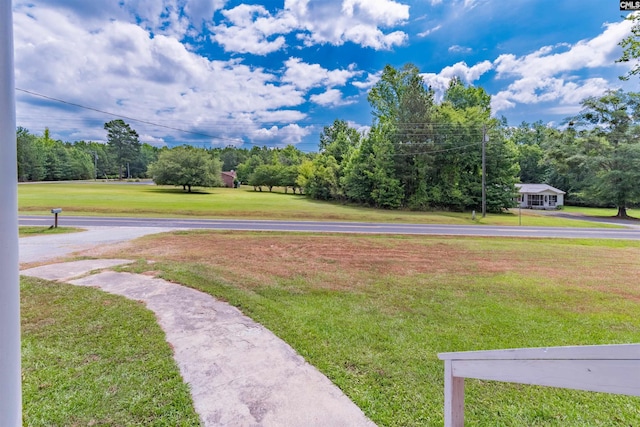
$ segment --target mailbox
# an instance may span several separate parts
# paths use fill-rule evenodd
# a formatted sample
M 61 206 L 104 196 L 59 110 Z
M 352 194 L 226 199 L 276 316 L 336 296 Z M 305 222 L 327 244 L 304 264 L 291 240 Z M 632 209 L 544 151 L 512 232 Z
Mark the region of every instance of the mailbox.
M 58 226 L 58 214 L 62 212 L 62 209 L 60 208 L 53 208 L 52 210 L 51 208 L 51 213 L 54 214 L 54 226 L 52 227 L 57 228 Z

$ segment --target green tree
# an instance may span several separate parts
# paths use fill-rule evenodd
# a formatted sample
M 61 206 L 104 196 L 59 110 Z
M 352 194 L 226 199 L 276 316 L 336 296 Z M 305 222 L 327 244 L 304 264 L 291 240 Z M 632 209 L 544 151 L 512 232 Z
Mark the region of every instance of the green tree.
M 631 34 L 618 43 L 622 48 L 623 50 L 621 57 L 615 62 L 620 63 L 627 63 L 640 58 L 640 15 L 636 13 L 633 13 L 628 15 L 625 19 L 632 22 Z M 627 80 L 631 77 L 640 73 L 640 63 L 636 62 L 631 70 L 623 76 L 619 76 L 621 80 Z
M 281 165 L 271 164 L 264 164 L 258 166 L 251 175 L 249 179 L 249 184 L 262 191 L 262 186 L 266 186 L 271 193 L 273 187 L 281 184 L 281 175 L 283 168 Z
M 370 91 L 368 97 L 374 117 L 374 126 L 378 123 L 382 125 L 387 138 L 394 144 L 394 175 L 399 181 L 404 193 L 403 202 L 414 208 L 424 208 L 429 204 L 426 186 L 427 174 L 433 163 L 433 158 L 429 153 L 433 150 L 435 137 L 432 122 L 434 107 L 434 92 L 426 87 L 417 67 L 412 64 L 407 64 L 398 70 L 388 65 L 384 69 L 380 80 Z
M 444 97 L 444 102 L 449 104 L 454 108 L 460 110 L 477 107 L 488 116 L 490 113 L 490 104 L 491 98 L 482 87 L 466 86 L 459 77 L 454 77 L 450 82 Z
M 116 119 L 104 124 L 104 128 L 107 132 L 107 143 L 111 150 L 118 166 L 118 173 L 119 179 L 123 179 L 123 168 L 129 167 L 129 171 L 132 163 L 138 160 L 141 146 L 137 132 L 121 119 Z
M 219 154 L 220 159 L 223 163 L 222 170 L 225 171 L 237 170 L 239 165 L 247 160 L 249 156 L 249 150 L 232 146 L 228 146 L 221 149 L 215 149 Z
M 482 193 L 482 169 L 481 146 L 483 134 L 483 127 L 488 123 L 488 117 L 482 108 L 465 106 L 456 107 L 452 104 L 446 101 L 437 110 L 435 117 L 435 125 L 437 129 L 435 136 L 435 144 L 432 149 L 432 166 L 426 174 L 426 183 L 428 198 L 431 207 L 461 211 L 468 209 L 477 209 L 481 207 Z
M 67 152 L 67 164 L 65 169 L 66 175 L 64 179 L 76 180 L 81 179 L 91 179 L 94 175 L 94 167 L 93 158 L 86 152 L 78 147 L 74 144 L 65 144 L 65 149 Z
M 511 208 L 515 205 L 515 201 L 517 194 L 515 184 L 518 180 L 520 169 L 517 160 L 517 149 L 514 143 L 506 138 L 504 129 L 494 122 L 493 126 L 489 125 L 489 140 L 486 146 L 486 206 L 488 212 L 501 212 L 502 210 Z
M 314 167 L 312 159 L 304 159 L 298 168 L 298 175 L 296 179 L 296 183 L 301 192 L 305 190 L 309 186 L 310 182 L 313 177 L 314 173 Z
M 353 150 L 359 146 L 360 142 L 360 135 L 357 130 L 349 126 L 347 122 L 343 120 L 336 119 L 331 126 L 325 126 L 320 134 L 319 151 L 325 153 L 334 157 L 339 165 L 348 158 Z
M 289 166 L 300 165 L 304 158 L 305 158 L 305 154 L 293 145 L 288 145 L 283 148 L 278 148 L 275 150 L 276 154 L 275 160 L 277 164 L 281 164 L 283 166 Z
M 189 146 L 181 146 L 161 151 L 158 156 L 158 160 L 149 166 L 149 173 L 157 185 L 167 185 L 184 186 L 182 187 L 190 193 L 193 186 L 206 187 L 221 186 L 222 184 L 220 176 L 221 172 L 221 163 L 219 159 L 211 157 L 204 149 L 200 149 Z
M 388 209 L 400 208 L 404 194 L 399 182 L 394 176 L 394 148 L 380 125 L 373 128 L 367 137 L 363 139 L 362 143 L 345 167 L 345 175 L 343 179 L 346 196 L 352 201 Z
M 297 181 L 299 174 L 300 165 L 291 165 L 289 166 L 283 166 L 280 171 L 279 181 L 279 185 L 285 188 L 285 193 L 287 193 L 289 188 L 291 188 L 294 194 L 299 187 Z
M 330 155 L 318 155 L 310 162 L 311 167 L 309 172 L 308 165 L 303 164 L 301 167 L 301 173 L 306 175 L 303 180 L 299 178 L 299 182 L 304 181 L 304 192 L 310 197 L 315 199 L 324 200 L 339 199 L 342 195 L 339 183 L 339 166 L 335 158 Z
M 42 143 L 39 142 L 37 137 L 24 128 L 20 127 L 17 130 L 17 159 L 18 181 L 38 181 L 44 179 L 46 175 L 46 170 L 45 166 L 46 156 Z
M 522 122 L 518 127 L 506 129 L 506 137 L 517 146 L 518 155 L 517 160 L 520 167 L 520 182 L 525 183 L 546 183 L 550 173 L 549 166 L 545 161 L 545 146 L 547 142 L 548 128 L 539 121 L 532 124 Z
M 640 93 L 608 90 L 603 96 L 586 98 L 582 103 L 583 111 L 571 120 L 576 128 L 587 128 L 583 134 L 580 159 L 584 159 L 595 178 L 589 188 L 602 202 L 613 204 L 618 208 L 617 217 L 627 218 L 627 206 L 640 201 L 640 135 Z

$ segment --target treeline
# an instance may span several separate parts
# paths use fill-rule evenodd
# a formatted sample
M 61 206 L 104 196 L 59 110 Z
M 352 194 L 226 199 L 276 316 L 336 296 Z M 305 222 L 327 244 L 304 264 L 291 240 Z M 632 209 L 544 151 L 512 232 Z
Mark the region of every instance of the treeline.
M 271 152 L 253 148 L 237 167 L 238 175 L 241 180 L 257 188 L 279 186 L 301 190 L 311 198 L 349 202 L 382 208 L 435 209 L 461 210 L 481 208 L 482 192 L 482 144 L 486 139 L 486 171 L 487 207 L 489 211 L 498 211 L 512 206 L 519 172 L 516 146 L 507 137 L 507 126 L 490 117 L 490 98 L 482 88 L 466 87 L 458 78 L 452 81 L 442 101 L 437 104 L 434 92 L 425 85 L 416 67 L 408 65 L 399 70 L 389 66 L 385 68 L 380 81 L 373 87 L 368 96 L 374 118 L 371 130 L 362 134 L 341 119 L 324 128 L 320 136 L 319 153 L 306 156 L 291 147 Z
M 640 204 L 640 94 L 609 91 L 599 98 L 589 97 L 582 102 L 582 111 L 560 128 L 547 127 L 540 122 L 511 127 L 504 118 L 500 120 L 491 117 L 490 96 L 480 87 L 467 86 L 458 79 L 453 79 L 441 100 L 436 101 L 435 93 L 424 82 L 415 66 L 409 64 L 400 69 L 386 66 L 380 80 L 367 94 L 374 120 L 369 130 L 361 133 L 339 118 L 321 131 L 318 153 L 303 153 L 292 145 L 282 148 L 254 147 L 250 149 L 232 147 L 205 149 L 191 147 L 157 148 L 139 142 L 136 132 L 120 119 L 105 123 L 108 144 L 80 141 L 73 144 L 50 140 L 47 130 L 42 138 L 18 129 L 18 173 L 20 181 L 100 178 L 109 177 L 152 177 L 159 183 L 178 185 L 185 187 L 221 185 L 219 170 L 236 170 L 239 181 L 259 191 L 279 187 L 320 200 L 331 200 L 391 209 L 401 208 L 418 210 L 441 209 L 460 211 L 481 208 L 483 148 L 486 160 L 486 210 L 497 212 L 513 206 L 516 194 L 515 183 L 547 183 L 566 192 L 565 203 L 598 206 L 617 206 L 619 216 L 626 216 L 626 208 Z
M 566 203 L 574 205 L 618 207 L 618 216 L 627 217 L 626 208 L 638 206 L 640 202 L 640 94 L 618 91 L 607 91 L 602 97 L 590 97 L 582 101 L 583 109 L 580 114 L 567 119 L 566 127 L 562 130 L 545 126 L 540 121 L 532 124 L 523 123 L 518 127 L 509 129 L 508 138 L 514 142 L 518 150 L 518 161 L 520 168 L 520 181 L 524 183 L 547 183 L 567 192 Z
M 278 186 L 298 189 L 316 199 L 345 201 L 385 208 L 469 210 L 480 208 L 482 189 L 482 144 L 486 142 L 486 197 L 488 211 L 497 211 L 514 206 L 515 183 L 545 183 L 566 191 L 565 204 L 618 207 L 618 216 L 627 217 L 626 208 L 640 205 L 640 94 L 609 90 L 602 97 L 589 97 L 582 101 L 582 112 L 568 119 L 561 128 L 550 127 L 538 122 L 509 126 L 504 118 L 500 120 L 490 117 L 490 97 L 482 88 L 466 86 L 458 79 L 453 79 L 441 102 L 435 102 L 433 91 L 425 85 L 416 68 L 410 64 L 398 70 L 387 65 L 379 82 L 373 87 L 368 96 L 374 119 L 371 129 L 366 134 L 360 133 L 341 119 L 324 128 L 320 136 L 318 154 L 306 155 L 291 147 L 275 150 L 255 148 L 247 152 L 226 148 L 220 156 L 236 162 L 239 178 L 256 188 Z
M 71 143 L 51 139 L 48 127 L 42 136 L 35 135 L 23 128 L 17 128 L 17 163 L 19 181 L 48 181 L 92 179 L 141 178 L 146 177 L 148 165 L 156 160 L 159 149 L 148 144 L 141 144 L 138 140 L 137 134 L 121 119 L 104 124 L 108 132 L 114 133 L 107 144 L 94 142 L 78 141 Z

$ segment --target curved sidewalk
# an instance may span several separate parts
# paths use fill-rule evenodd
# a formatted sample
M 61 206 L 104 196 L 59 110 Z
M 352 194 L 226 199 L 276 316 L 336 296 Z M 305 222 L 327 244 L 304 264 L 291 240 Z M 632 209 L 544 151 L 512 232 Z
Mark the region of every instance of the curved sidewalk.
M 90 286 L 145 303 L 155 314 L 174 352 L 174 356 L 184 380 L 190 385 L 195 407 L 205 426 L 373 426 L 375 425 L 332 383 L 283 341 L 233 307 L 199 291 L 149 276 L 109 271 L 112 267 L 129 263 L 129 260 L 85 260 L 41 266 L 25 270 L 20 274 L 84 286 Z M 110 232 L 109 243 L 115 243 L 116 236 Z M 76 242 L 75 248 L 89 244 Z

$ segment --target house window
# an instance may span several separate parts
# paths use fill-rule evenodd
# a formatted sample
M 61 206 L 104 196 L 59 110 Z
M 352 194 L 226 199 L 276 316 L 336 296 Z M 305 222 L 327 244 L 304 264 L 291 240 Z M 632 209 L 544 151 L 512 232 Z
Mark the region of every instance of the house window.
M 549 195 L 549 206 L 556 206 L 557 202 L 557 195 Z
M 535 194 L 529 194 L 528 196 L 527 194 L 528 205 L 531 206 L 543 206 L 543 195 Z

